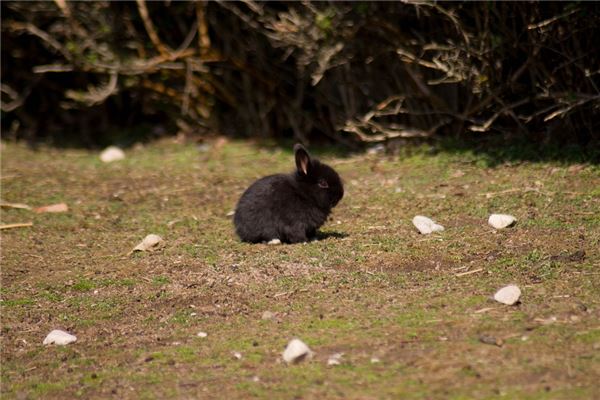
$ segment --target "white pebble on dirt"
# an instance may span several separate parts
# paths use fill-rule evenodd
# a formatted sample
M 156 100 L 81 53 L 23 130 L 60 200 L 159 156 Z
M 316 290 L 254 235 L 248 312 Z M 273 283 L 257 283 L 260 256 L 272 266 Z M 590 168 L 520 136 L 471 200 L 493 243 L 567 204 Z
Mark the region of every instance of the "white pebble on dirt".
M 138 244 L 132 251 L 145 251 L 154 249 L 159 246 L 162 242 L 163 241 L 161 237 L 155 234 L 148 234 L 143 240 L 143 241 Z
M 100 157 L 101 161 L 107 163 L 121 160 L 125 158 L 125 154 L 121 148 L 114 146 L 109 146 L 104 150 L 100 153 Z
M 303 342 L 299 339 L 295 338 L 290 341 L 282 355 L 283 360 L 287 363 L 295 363 L 303 361 L 303 360 L 312 358 L 313 354 L 314 354 L 308 346 Z
M 205 338 L 209 335 L 205 332 L 201 332 L 203 331 L 197 333 L 197 337 L 204 338 Z
M 491 214 L 488 220 L 488 224 L 497 229 L 502 229 L 508 227 L 512 225 L 516 222 L 516 218 L 514 216 L 505 214 Z
M 281 240 L 277 238 L 273 239 L 266 243 L 269 245 L 277 245 L 281 244 Z
M 414 226 L 418 229 L 421 234 L 429 234 L 433 232 L 443 231 L 444 227 L 436 223 L 432 220 L 424 216 L 416 215 L 412 221 Z
M 342 361 L 343 353 L 335 353 L 328 358 L 327 365 L 330 366 L 340 365 Z
M 262 313 L 261 318 L 263 320 L 270 320 L 274 318 L 275 316 L 276 315 L 272 312 L 267 310 Z
M 77 337 L 66 332 L 61 330 L 52 330 L 46 337 L 43 342 L 44 345 L 54 344 L 59 345 L 66 345 L 76 341 Z
M 514 285 L 509 285 L 502 288 L 495 293 L 494 299 L 502 304 L 511 305 L 515 304 L 519 299 L 521 295 L 521 291 L 518 286 Z

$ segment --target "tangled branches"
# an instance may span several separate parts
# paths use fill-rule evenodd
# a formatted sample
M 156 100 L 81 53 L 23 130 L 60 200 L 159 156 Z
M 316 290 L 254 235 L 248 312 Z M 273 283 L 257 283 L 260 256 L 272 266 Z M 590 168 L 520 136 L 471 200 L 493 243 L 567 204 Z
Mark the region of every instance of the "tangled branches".
M 43 137 L 53 130 L 83 132 L 83 144 L 100 143 L 111 126 L 133 126 L 142 123 L 202 132 L 217 131 L 246 136 L 290 137 L 305 141 L 321 137 L 349 144 L 446 135 L 479 135 L 495 133 L 532 139 L 593 143 L 600 141 L 599 55 L 594 40 L 599 36 L 600 12 L 593 3 L 437 3 L 414 1 L 399 3 L 244 2 L 188 3 L 171 2 L 71 2 L 56 0 L 52 3 L 2 3 L 2 97 L 3 127 L 23 136 Z

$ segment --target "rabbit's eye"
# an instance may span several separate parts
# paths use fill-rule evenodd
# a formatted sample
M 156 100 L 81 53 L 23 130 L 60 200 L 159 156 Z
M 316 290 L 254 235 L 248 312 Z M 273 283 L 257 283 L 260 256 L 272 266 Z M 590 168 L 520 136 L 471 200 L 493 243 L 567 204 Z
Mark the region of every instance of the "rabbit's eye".
M 318 186 L 325 189 L 329 187 L 329 186 L 326 180 L 324 179 L 319 179 L 318 184 Z

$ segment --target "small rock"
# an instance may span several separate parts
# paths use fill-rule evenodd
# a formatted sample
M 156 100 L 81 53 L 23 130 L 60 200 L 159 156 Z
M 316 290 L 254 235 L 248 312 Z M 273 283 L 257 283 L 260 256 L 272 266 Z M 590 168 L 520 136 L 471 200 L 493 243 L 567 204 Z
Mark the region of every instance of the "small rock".
M 232 355 L 235 359 L 240 360 L 242 359 L 242 354 L 239 352 L 232 352 Z
M 380 363 L 380 359 L 377 357 L 372 357 L 370 360 L 371 363 L 373 364 Z
M 574 252 L 570 254 L 566 254 L 556 255 L 550 257 L 551 260 L 554 261 L 569 262 L 567 261 L 576 262 L 580 262 L 584 260 L 585 260 L 586 256 L 585 250 L 582 249 Z
M 499 214 L 491 214 L 488 220 L 489 225 L 490 225 L 496 229 L 502 229 L 508 227 L 516 223 L 516 219 L 513 215 Z
M 479 336 L 479 340 L 481 343 L 493 345 L 500 347 L 505 343 L 502 339 L 492 336 L 483 334 Z
M 266 243 L 269 245 L 277 245 L 281 244 L 281 240 L 277 238 L 275 238 Z
M 290 341 L 282 355 L 283 359 L 286 363 L 297 363 L 303 361 L 303 360 L 312 358 L 313 353 L 307 345 L 299 339 L 295 338 Z
M 232 211 L 227 212 L 226 216 L 229 217 L 231 217 L 235 215 L 235 211 L 234 210 L 230 210 Z
M 43 342 L 44 345 L 54 344 L 59 345 L 66 345 L 76 341 L 77 337 L 61 330 L 52 330 L 46 337 Z
M 125 158 L 125 154 L 121 148 L 114 146 L 110 146 L 104 150 L 100 153 L 100 157 L 101 161 L 107 163 L 124 159 Z
M 496 292 L 494 296 L 494 300 L 507 305 L 512 305 L 518 302 L 521 295 L 521 291 L 518 286 L 514 285 L 509 285 L 502 288 Z
M 341 358 L 343 357 L 343 353 L 335 353 L 328 358 L 327 365 L 330 366 L 340 365 L 341 363 Z
M 267 310 L 262 313 L 261 319 L 264 320 L 270 320 L 274 318 L 275 316 L 276 315 L 272 312 Z
M 161 237 L 157 235 L 153 234 L 148 234 L 143 240 L 143 241 L 138 244 L 132 251 L 132 252 L 139 251 L 143 251 L 152 250 L 158 247 L 163 241 Z
M 435 223 L 435 222 L 428 218 L 423 216 L 417 215 L 412 220 L 414 226 L 418 229 L 421 234 L 429 234 L 433 232 L 443 231 L 444 227 L 440 225 Z
M 209 335 L 205 332 L 202 331 L 197 333 L 197 337 L 204 338 L 205 338 Z
M 260 377 L 256 376 L 253 376 L 251 380 L 256 383 L 260 382 Z

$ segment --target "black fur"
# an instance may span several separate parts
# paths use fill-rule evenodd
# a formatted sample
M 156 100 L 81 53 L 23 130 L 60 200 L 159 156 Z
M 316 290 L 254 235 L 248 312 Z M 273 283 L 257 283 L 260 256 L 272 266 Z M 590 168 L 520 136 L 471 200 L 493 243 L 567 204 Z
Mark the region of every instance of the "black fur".
M 290 174 L 280 174 L 264 177 L 253 183 L 242 195 L 237 205 L 234 218 L 236 232 L 242 241 L 254 243 L 277 239 L 285 243 L 305 242 L 315 236 L 317 230 L 326 220 L 332 209 L 342 199 L 344 191 L 342 181 L 334 169 L 312 158 L 301 144 L 296 144 L 294 148 L 297 170 Z

